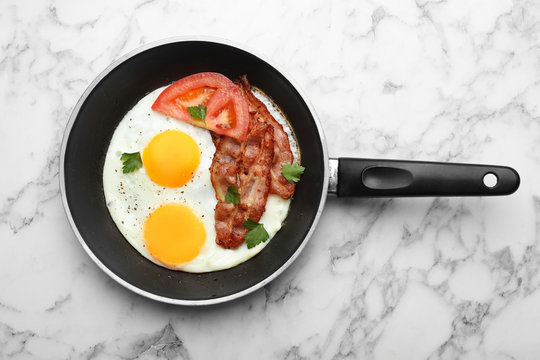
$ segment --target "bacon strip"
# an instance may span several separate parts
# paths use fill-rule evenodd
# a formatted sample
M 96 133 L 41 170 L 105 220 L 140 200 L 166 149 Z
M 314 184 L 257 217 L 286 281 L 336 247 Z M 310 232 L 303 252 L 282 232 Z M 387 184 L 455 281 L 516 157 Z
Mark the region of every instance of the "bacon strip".
M 267 124 L 261 123 L 256 123 L 251 129 L 242 152 L 242 168 L 239 175 L 240 181 L 240 186 L 239 191 L 241 195 L 241 202 L 238 206 L 238 211 L 234 218 L 233 223 L 231 243 L 232 247 L 237 247 L 243 243 L 247 229 L 243 226 L 243 222 L 248 219 L 258 222 L 265 210 L 267 199 L 270 189 L 270 172 L 274 151 L 274 135 L 273 128 Z
M 278 123 L 270 113 L 264 104 L 252 94 L 251 87 L 245 75 L 240 78 L 239 85 L 243 90 L 249 105 L 250 119 L 254 122 L 262 122 L 271 125 L 274 131 L 274 154 L 270 174 L 271 178 L 270 193 L 279 195 L 284 199 L 290 198 L 294 192 L 295 188 L 295 184 L 290 183 L 281 175 L 283 165 L 292 163 L 294 159 L 290 146 L 288 137 L 281 124 Z
M 232 185 L 237 186 L 237 174 L 239 170 L 239 162 L 241 158 L 241 144 L 233 138 L 223 136 L 213 137 L 216 147 L 216 151 L 210 169 L 211 180 L 216 193 L 216 197 L 218 201 L 215 211 L 215 218 L 216 242 L 220 244 L 219 240 L 224 239 L 231 238 L 232 224 L 233 220 L 231 216 L 236 212 L 236 205 L 225 202 L 225 197 L 228 187 Z
M 264 212 L 270 187 L 270 170 L 274 154 L 274 128 L 266 123 L 254 123 L 251 127 L 246 142 L 240 146 L 236 141 L 232 142 L 226 137 L 216 140 L 216 151 L 210 171 L 218 202 L 215 213 L 216 243 L 225 248 L 236 248 L 244 242 L 244 236 L 247 231 L 243 226 L 243 222 L 249 218 L 258 222 Z M 241 204 L 230 204 L 225 202 L 225 196 L 228 186 L 237 184 L 236 173 L 239 173 L 239 191 L 241 198 Z M 231 175 L 236 169 L 235 176 Z
M 215 140 L 216 150 L 210 169 L 211 179 L 218 201 L 224 201 L 228 186 L 232 185 L 237 186 L 237 175 L 239 171 L 239 162 L 241 158 L 242 145 L 238 141 L 232 138 L 224 136 L 221 136 Z

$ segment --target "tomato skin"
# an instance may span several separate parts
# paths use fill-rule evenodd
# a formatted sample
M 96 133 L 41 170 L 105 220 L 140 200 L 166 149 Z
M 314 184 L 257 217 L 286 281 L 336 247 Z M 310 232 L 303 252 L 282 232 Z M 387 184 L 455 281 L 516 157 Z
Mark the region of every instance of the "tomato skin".
M 173 83 L 160 94 L 152 106 L 152 110 L 196 126 L 204 127 L 219 134 L 235 138 L 241 141 L 246 141 L 249 124 L 249 110 L 247 101 L 242 91 L 229 79 L 222 74 L 210 72 L 205 72 L 187 76 Z M 188 106 L 207 105 L 207 114 L 204 122 L 197 119 L 193 119 L 187 110 Z

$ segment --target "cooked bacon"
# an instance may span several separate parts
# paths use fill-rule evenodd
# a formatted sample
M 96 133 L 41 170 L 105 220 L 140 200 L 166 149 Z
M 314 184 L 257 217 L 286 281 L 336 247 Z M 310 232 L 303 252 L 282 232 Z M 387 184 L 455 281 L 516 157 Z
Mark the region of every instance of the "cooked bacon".
M 212 183 L 215 190 L 218 201 L 215 212 L 216 243 L 225 248 L 236 248 L 242 244 L 247 230 L 243 225 L 244 221 L 248 219 L 259 221 L 265 210 L 268 193 L 276 194 L 287 200 L 294 193 L 295 185 L 288 182 L 281 174 L 283 164 L 292 164 L 293 158 L 288 137 L 282 126 L 273 117 L 262 102 L 257 99 L 251 91 L 251 87 L 245 75 L 238 84 L 243 91 L 248 101 L 250 116 L 250 126 L 247 139 L 244 143 L 240 143 L 233 139 L 225 136 L 213 135 L 212 139 L 216 147 L 216 151 L 210 170 Z M 230 185 L 238 186 L 241 200 L 240 204 L 230 204 L 225 201 L 227 190 Z
M 240 187 L 241 201 L 239 207 L 244 216 L 237 215 L 234 220 L 233 225 L 232 237 L 233 243 L 243 244 L 244 236 L 247 230 L 243 225 L 243 222 L 248 219 L 258 222 L 265 210 L 267 199 L 270 189 L 270 173 L 274 151 L 274 130 L 270 125 L 262 123 L 258 123 L 253 125 L 243 149 L 242 156 L 242 168 L 239 176 L 240 180 Z
M 240 245 L 241 243 L 236 246 L 232 242 L 232 235 L 233 225 L 234 219 L 237 213 L 237 208 L 236 204 L 228 203 L 224 201 L 218 200 L 215 211 L 215 217 L 216 243 L 221 246 L 225 248 L 234 248 Z
M 210 168 L 211 180 L 216 193 L 216 198 L 221 201 L 225 201 L 225 197 L 228 186 L 237 185 L 237 175 L 239 171 L 239 162 L 241 158 L 241 143 L 230 137 L 223 136 L 213 142 L 216 144 L 216 151 Z
M 240 146 L 234 139 L 232 144 L 227 136 L 218 140 L 216 150 L 210 172 L 218 201 L 215 212 L 216 243 L 225 248 L 236 248 L 244 242 L 244 236 L 247 230 L 242 223 L 249 218 L 255 221 L 259 221 L 265 209 L 267 199 L 270 188 L 270 172 L 274 151 L 274 129 L 270 125 L 263 123 L 255 123 L 251 128 L 246 141 Z M 230 204 L 225 202 L 225 196 L 228 186 L 237 184 L 236 174 L 239 174 L 239 191 L 241 198 L 241 204 Z
M 235 139 L 223 136 L 213 137 L 214 143 L 216 146 L 216 151 L 210 168 L 211 180 L 216 193 L 216 197 L 218 201 L 215 211 L 215 228 L 217 236 L 215 241 L 219 244 L 218 239 L 225 239 L 231 237 L 232 225 L 232 221 L 231 214 L 235 212 L 236 208 L 235 204 L 230 204 L 225 201 L 225 197 L 228 187 L 232 185 L 237 186 L 237 174 L 239 170 L 239 162 L 241 158 L 241 144 Z
M 213 142 L 216 148 L 217 148 L 219 142 L 222 136 L 213 132 L 214 131 L 210 131 L 210 134 Z
M 270 174 L 271 178 L 270 193 L 278 195 L 285 199 L 290 198 L 294 192 L 295 188 L 295 184 L 290 183 L 281 175 L 283 165 L 292 163 L 294 159 L 290 146 L 288 137 L 281 124 L 278 123 L 270 113 L 264 104 L 252 94 L 251 87 L 245 75 L 240 78 L 239 85 L 242 89 L 248 101 L 251 123 L 263 122 L 272 126 L 274 130 L 274 152 Z

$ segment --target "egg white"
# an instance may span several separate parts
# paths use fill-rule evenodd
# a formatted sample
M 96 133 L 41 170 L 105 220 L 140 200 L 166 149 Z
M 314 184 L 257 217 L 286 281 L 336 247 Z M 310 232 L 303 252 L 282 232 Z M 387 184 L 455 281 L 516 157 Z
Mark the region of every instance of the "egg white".
M 233 267 L 249 259 L 261 251 L 280 228 L 287 215 L 291 200 L 285 200 L 276 195 L 269 195 L 265 211 L 260 221 L 270 235 L 270 239 L 250 249 L 244 244 L 236 249 L 225 249 L 214 243 L 216 238 L 214 212 L 217 203 L 209 172 L 215 150 L 209 131 L 163 115 L 153 111 L 150 107 L 165 87 L 152 92 L 140 100 L 123 118 L 113 134 L 106 156 L 103 172 L 103 187 L 106 203 L 112 218 L 120 231 L 129 243 L 142 255 L 157 265 L 187 272 L 200 273 L 221 270 Z M 199 165 L 192 179 L 184 186 L 177 188 L 168 188 L 155 184 L 148 176 L 144 167 L 132 173 L 123 174 L 120 157 L 122 153 L 142 152 L 154 136 L 167 130 L 179 130 L 192 137 L 197 144 L 201 153 Z M 144 239 L 144 225 L 150 214 L 161 206 L 170 203 L 182 204 L 190 208 L 203 224 L 206 232 L 206 239 L 199 254 L 191 261 L 171 267 L 156 261 L 148 251 Z M 265 103 L 274 116 L 285 128 L 289 136 L 295 158 L 299 157 L 296 143 L 291 131 L 283 116 L 273 104 L 259 91 L 254 94 Z

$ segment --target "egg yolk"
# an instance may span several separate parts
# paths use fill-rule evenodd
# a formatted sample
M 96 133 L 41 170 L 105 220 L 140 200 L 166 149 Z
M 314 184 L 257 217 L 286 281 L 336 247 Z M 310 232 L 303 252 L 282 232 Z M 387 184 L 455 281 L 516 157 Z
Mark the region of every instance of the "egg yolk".
M 166 187 L 179 187 L 185 185 L 192 177 L 199 164 L 200 156 L 200 151 L 195 141 L 188 135 L 180 131 L 173 130 L 169 130 L 155 136 L 144 150 L 143 155 L 143 162 L 146 172 L 152 181 L 159 185 Z
M 152 257 L 161 263 L 170 266 L 175 266 L 190 261 L 198 255 L 205 241 L 206 233 L 203 224 L 189 208 L 183 205 L 172 204 L 162 206 L 153 212 L 145 223 L 144 236 L 146 246 Z

